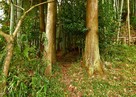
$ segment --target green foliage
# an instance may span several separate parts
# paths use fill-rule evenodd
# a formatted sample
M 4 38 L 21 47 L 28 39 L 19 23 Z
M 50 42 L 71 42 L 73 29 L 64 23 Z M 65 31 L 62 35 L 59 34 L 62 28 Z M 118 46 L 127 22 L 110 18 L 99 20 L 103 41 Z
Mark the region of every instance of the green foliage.
M 34 77 L 32 77 L 32 84 L 31 82 L 32 86 L 32 96 L 34 97 L 34 96 L 38 97 L 42 97 L 46 96 L 46 93 L 48 86 L 49 83 L 47 78 L 43 76 L 42 76 L 37 73 L 37 75 L 36 73 Z
M 136 62 L 136 56 L 134 52 L 136 51 L 136 46 L 132 46 L 122 45 L 113 45 L 112 48 L 110 48 L 107 52 L 106 56 L 104 57 L 106 60 L 113 61 L 117 61 L 121 62 L 130 63 L 132 64 Z
M 111 48 L 113 43 L 114 43 L 116 37 L 115 37 L 117 33 L 116 31 L 117 25 L 117 23 L 115 19 L 115 15 L 114 10 L 112 6 L 112 4 L 110 4 L 107 2 L 106 1 L 103 5 L 100 1 L 99 3 L 99 37 L 100 49 L 100 53 L 104 55 L 108 48 Z
M 47 95 L 45 96 L 50 97 L 66 97 L 66 93 L 67 94 L 65 90 L 64 92 L 65 84 L 61 83 L 61 80 L 60 80 L 62 77 L 62 73 L 60 73 L 61 69 L 59 65 L 55 64 L 57 65 L 53 65 L 53 76 L 51 77 L 49 81 L 49 85 L 47 91 Z
M 73 33 L 74 35 L 78 35 L 79 33 L 83 33 L 83 29 L 85 29 L 85 12 L 84 14 L 85 10 L 85 7 L 84 2 L 85 4 L 84 0 L 83 1 L 75 0 L 68 1 L 64 0 L 62 4 L 61 14 L 60 15 L 60 19 L 62 22 L 64 26 L 63 30 L 68 33 Z
M 136 29 L 136 16 L 132 16 L 130 22 L 133 28 Z
M 29 61 L 27 60 L 21 60 L 21 58 L 18 58 L 18 60 L 14 60 L 11 65 L 9 73 L 9 76 L 7 81 L 8 85 L 7 92 L 8 90 L 8 97 L 25 97 L 30 96 L 35 97 L 33 96 L 40 97 L 45 97 L 46 95 L 46 93 L 48 86 L 49 83 L 47 78 L 44 75 L 44 68 L 42 68 L 46 66 L 42 64 L 44 64 L 39 58 L 39 60 L 37 59 Z M 12 65 L 13 64 L 15 65 Z
M 64 84 L 61 84 L 59 80 L 60 79 L 54 78 L 53 77 L 50 81 L 49 88 L 48 86 L 47 93 L 47 97 L 67 97 L 65 95 L 65 91 L 63 90 L 64 88 Z

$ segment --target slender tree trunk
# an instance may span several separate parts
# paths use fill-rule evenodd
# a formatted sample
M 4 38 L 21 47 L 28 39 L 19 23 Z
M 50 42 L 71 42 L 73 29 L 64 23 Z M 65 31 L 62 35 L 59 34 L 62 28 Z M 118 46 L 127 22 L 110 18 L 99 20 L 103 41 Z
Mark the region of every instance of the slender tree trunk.
M 5 95 L 6 85 L 6 79 L 8 75 L 8 71 L 10 66 L 11 59 L 12 59 L 13 52 L 13 48 L 14 44 L 13 46 L 13 40 L 9 40 L 8 44 L 7 45 L 7 49 L 6 47 L 7 51 L 7 54 L 5 59 L 3 68 L 3 72 L 2 76 L 4 77 L 3 81 L 0 83 L 0 97 L 3 97 L 4 93 Z
M 103 70 L 100 58 L 99 49 L 98 34 L 98 0 L 87 0 L 86 19 L 86 27 L 88 28 L 88 32 L 86 33 L 85 48 L 85 64 L 88 69 L 88 72 L 91 77 L 93 75 L 95 71 L 97 71 L 101 74 L 103 74 Z
M 62 27 L 61 22 L 59 19 L 58 22 L 59 20 L 57 29 L 56 34 L 56 39 L 57 37 L 56 46 L 56 50 L 59 51 L 61 50 L 61 44 L 60 46 L 61 40 L 61 30 L 62 32 L 61 25 Z
M 115 14 L 117 14 L 117 10 L 116 5 L 117 0 L 113 0 L 113 6 Z M 115 15 L 115 18 L 117 18 L 117 15 Z
M 7 36 L 5 37 L 7 42 L 7 46 L 6 51 L 7 49 L 7 54 L 5 59 L 4 62 L 2 75 L 4 78 L 2 82 L 0 84 L 0 97 L 3 97 L 5 93 L 6 85 L 6 79 L 8 75 L 8 71 L 10 66 L 11 58 L 12 60 L 13 50 L 13 43 L 14 41 L 12 37 L 11 36 L 9 36 L 13 34 L 14 26 L 14 21 L 15 23 L 14 18 L 14 4 L 13 6 L 14 1 L 15 0 L 13 0 L 11 4 L 10 19 L 10 31 L 9 32 L 10 35 L 5 35 Z
M 11 6 L 10 17 L 10 33 L 9 31 L 10 35 L 13 33 L 14 27 L 14 21 L 15 23 L 14 18 L 14 13 L 15 15 L 14 10 L 14 4 L 13 6 L 14 0 L 12 0 Z
M 39 46 L 40 48 L 39 55 L 40 58 L 42 54 L 44 49 L 43 46 L 43 41 L 42 36 L 44 32 L 45 34 L 45 20 L 44 9 L 44 5 L 40 5 L 42 6 L 39 6 L 39 12 L 40 16 L 39 14 L 40 20 L 40 41 L 39 39 L 40 43 L 40 45 Z M 43 1 L 44 0 L 39 0 L 39 3 L 42 3 Z
M 62 33 L 62 54 L 63 56 L 66 52 L 66 35 L 64 31 Z
M 21 42 L 20 38 L 21 34 L 21 28 L 19 28 L 19 33 L 17 33 L 17 43 L 21 51 Z M 20 8 L 17 8 L 17 23 L 21 17 L 22 11 Z M 22 7 L 22 0 L 17 0 L 17 5 L 20 7 Z
M 62 40 L 61 41 L 62 33 L 62 26 L 61 17 L 60 17 L 62 13 L 61 14 L 61 9 L 62 5 L 61 0 L 57 5 L 58 11 L 57 9 L 58 17 L 58 25 L 56 34 L 57 40 L 57 44 L 56 42 L 57 48 L 55 49 L 60 50 L 61 50 L 61 46 Z
M 127 21 L 128 33 L 128 45 L 130 45 L 131 39 L 130 26 L 130 8 L 129 4 L 130 6 L 129 2 L 131 1 L 127 0 L 127 6 L 128 12 L 127 17 Z
M 136 17 L 136 0 L 134 0 L 134 14 Z
M 47 45 L 45 45 L 45 52 L 46 50 L 45 54 L 45 58 L 47 62 L 48 62 L 47 67 L 45 71 L 45 74 L 50 76 L 52 73 L 52 64 L 55 64 L 56 62 L 56 9 L 57 11 L 56 4 L 56 0 L 53 1 L 55 2 L 49 3 L 48 2 L 47 12 L 47 16 L 46 31 Z
M 45 32 L 45 23 L 44 19 L 45 21 L 44 9 L 44 5 L 40 5 L 42 6 L 39 6 L 40 16 L 39 15 L 40 19 L 40 30 L 41 32 Z M 42 1 L 44 0 L 39 0 L 40 3 L 44 2 Z
M 119 24 L 117 36 L 117 44 L 119 42 L 119 38 L 121 27 L 121 22 L 122 12 L 123 8 L 124 0 L 121 1 L 121 6 L 119 16 L 119 22 L 118 20 Z

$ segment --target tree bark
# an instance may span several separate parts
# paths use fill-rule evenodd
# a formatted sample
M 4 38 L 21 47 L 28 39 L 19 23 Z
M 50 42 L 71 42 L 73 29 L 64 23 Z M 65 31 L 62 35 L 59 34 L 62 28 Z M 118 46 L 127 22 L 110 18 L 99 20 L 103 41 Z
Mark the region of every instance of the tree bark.
M 44 5 L 40 5 L 42 6 L 39 6 L 39 11 L 40 25 L 40 38 L 39 43 L 40 41 L 39 49 L 40 47 L 38 54 L 39 52 L 38 56 L 41 57 L 43 53 L 44 48 L 42 35 L 43 35 L 44 32 L 45 34 L 45 20 L 44 9 Z M 39 0 L 39 3 L 42 3 L 43 1 L 44 0 Z
M 15 25 L 14 21 L 15 23 L 14 18 L 15 18 L 14 13 L 15 15 L 14 8 L 14 3 L 13 5 L 14 1 L 15 0 L 12 0 L 11 6 L 10 17 L 10 33 L 9 31 L 10 35 L 12 34 L 14 29 L 14 23 Z
M 129 4 L 130 6 L 129 2 L 131 1 L 127 0 L 127 12 L 128 10 L 127 15 L 127 21 L 128 33 L 128 45 L 130 45 L 131 39 L 130 26 L 130 8 Z
M 48 62 L 47 67 L 45 71 L 45 75 L 51 75 L 52 73 L 52 64 L 55 64 L 56 60 L 56 0 L 53 1 L 55 2 L 49 3 L 48 4 L 47 11 L 47 15 L 46 30 L 46 34 L 47 42 L 46 40 L 47 44 L 45 46 L 45 50 L 46 52 L 44 53 L 46 61 Z
M 4 64 L 3 71 L 3 75 L 2 75 L 4 78 L 2 82 L 1 84 L 0 82 L 1 86 L 0 84 L 1 87 L 0 90 L 1 88 L 0 93 L 0 97 L 2 97 L 4 94 L 6 89 L 5 85 L 6 87 L 6 79 L 8 75 L 8 71 L 10 66 L 10 62 L 12 58 L 13 52 L 13 45 L 14 47 L 13 43 L 9 43 L 7 46 L 7 53 Z
M 17 33 L 17 43 L 21 51 L 21 45 L 22 47 L 20 38 L 21 34 L 21 28 L 19 28 L 19 33 Z M 17 8 L 17 22 L 18 22 L 21 16 L 22 12 L 23 11 L 19 8 Z M 22 7 L 22 1 L 21 0 L 17 0 L 17 6 Z
M 91 76 L 93 75 L 95 71 L 97 71 L 101 74 L 103 74 L 103 70 L 100 58 L 99 49 L 98 34 L 98 0 L 87 0 L 86 13 L 86 26 L 88 29 L 88 31 L 86 33 L 85 48 L 85 66 L 87 67 L 89 75 Z
M 40 20 L 40 30 L 41 32 L 45 32 L 45 23 L 44 19 L 45 21 L 44 9 L 44 5 L 40 5 L 42 6 L 39 6 L 39 10 L 40 14 L 39 12 L 40 16 L 39 14 Z M 44 2 L 42 1 L 44 0 L 39 0 L 40 3 Z
M 134 0 L 134 16 L 136 16 L 136 0 Z
M 118 20 L 120 21 L 118 21 L 119 25 L 117 35 L 117 44 L 119 42 L 119 38 L 121 29 L 121 22 L 122 12 L 123 8 L 124 0 L 121 0 L 121 5 L 119 15 L 118 19 L 119 18 Z

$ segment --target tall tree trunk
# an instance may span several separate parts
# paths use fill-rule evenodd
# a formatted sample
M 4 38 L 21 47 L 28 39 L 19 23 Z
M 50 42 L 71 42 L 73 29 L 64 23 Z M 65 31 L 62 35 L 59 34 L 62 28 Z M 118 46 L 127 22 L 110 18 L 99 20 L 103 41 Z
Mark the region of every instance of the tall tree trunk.
M 130 45 L 131 39 L 130 26 L 130 8 L 129 4 L 130 6 L 129 2 L 131 1 L 127 0 L 127 8 L 128 10 L 127 14 L 128 12 L 127 17 L 127 21 L 128 33 L 128 45 Z
M 48 4 L 47 11 L 47 15 L 46 30 L 46 34 L 47 42 L 46 40 L 47 44 L 45 46 L 45 52 L 46 50 L 45 55 L 46 61 L 48 62 L 47 67 L 45 71 L 46 76 L 47 75 L 51 75 L 52 73 L 52 64 L 55 64 L 56 60 L 56 9 L 57 11 L 56 4 L 56 0 L 53 1 L 55 2 L 49 3 Z
M 7 37 L 10 39 L 8 39 L 7 48 L 6 46 L 7 52 L 6 57 L 4 61 L 4 63 L 2 75 L 4 78 L 2 82 L 0 84 L 0 97 L 4 97 L 2 96 L 5 95 L 6 85 L 6 79 L 8 75 L 8 71 L 10 66 L 10 62 L 12 58 L 13 52 L 13 45 L 14 47 L 13 43 L 14 41 L 11 37 Z
M 40 5 L 42 6 L 39 6 L 40 16 L 39 15 L 40 19 L 40 30 L 41 32 L 45 32 L 45 23 L 44 19 L 45 21 L 44 9 L 44 5 Z M 39 3 L 42 3 L 43 1 L 44 0 L 39 0 Z
M 134 0 L 134 14 L 136 17 L 136 0 Z
M 14 1 L 15 0 L 13 0 L 11 4 L 10 17 L 10 30 L 9 28 L 10 31 L 9 32 L 10 35 L 4 35 L 7 37 L 5 37 L 7 42 L 7 47 L 6 48 L 7 52 L 4 62 L 2 75 L 4 78 L 2 82 L 0 84 L 0 97 L 3 97 L 4 93 L 5 95 L 6 83 L 6 79 L 8 75 L 8 71 L 10 66 L 10 62 L 12 58 L 13 52 L 13 43 L 14 41 L 12 37 L 11 36 L 9 36 L 13 34 L 14 26 L 14 21 L 15 23 L 14 18 L 15 18 L 14 15 L 14 4 L 13 6 Z
M 117 14 L 116 4 L 117 0 L 113 0 L 113 6 L 115 14 Z M 117 18 L 117 15 L 115 15 L 115 18 Z
M 40 58 L 42 54 L 44 49 L 43 46 L 43 41 L 42 36 L 44 32 L 45 34 L 45 20 L 44 9 L 44 5 L 40 5 L 42 6 L 39 6 L 39 10 L 40 24 L 40 42 L 39 49 L 40 47 L 39 56 Z M 43 1 L 44 0 L 39 0 L 39 3 L 42 3 Z
M 97 71 L 101 74 L 103 74 L 103 70 L 100 58 L 99 49 L 98 34 L 98 0 L 87 0 L 86 15 L 86 27 L 88 28 L 88 32 L 86 33 L 85 48 L 85 65 L 87 66 L 89 75 L 91 76 L 93 75 L 95 71 Z
M 21 42 L 20 38 L 21 34 L 21 28 L 19 28 L 19 33 L 17 33 L 17 43 L 21 51 Z M 20 8 L 17 8 L 17 23 L 21 17 L 22 11 Z M 22 0 L 17 0 L 17 5 L 20 7 L 22 7 Z
M 9 31 L 10 35 L 13 33 L 14 27 L 14 21 L 15 23 L 14 18 L 14 12 L 15 14 L 14 9 L 14 4 L 13 6 L 14 0 L 12 0 L 11 6 L 10 17 L 10 33 Z
M 66 34 L 63 30 L 62 35 L 62 54 L 63 56 L 66 52 Z M 62 29 L 63 29 L 63 28 L 62 27 Z
M 119 14 L 119 21 L 118 19 L 119 24 L 117 36 L 117 44 L 119 42 L 119 38 L 121 27 L 121 22 L 122 12 L 123 8 L 124 0 L 121 1 L 121 6 Z

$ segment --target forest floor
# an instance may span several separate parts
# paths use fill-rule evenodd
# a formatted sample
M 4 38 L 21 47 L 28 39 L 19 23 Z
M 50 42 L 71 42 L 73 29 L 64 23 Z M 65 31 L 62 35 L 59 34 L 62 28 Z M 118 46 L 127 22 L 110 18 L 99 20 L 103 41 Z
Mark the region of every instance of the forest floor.
M 82 68 L 79 59 L 79 57 L 76 52 L 72 52 L 74 53 L 70 53 L 62 57 L 63 56 L 59 56 L 58 61 L 58 65 L 54 66 L 56 67 L 54 71 L 54 73 L 50 81 L 51 85 L 47 92 L 47 97 L 136 97 L 136 70 L 135 66 L 136 64 L 129 64 L 122 62 L 117 62 L 115 61 L 111 63 L 112 62 L 108 62 L 106 63 L 110 65 L 106 67 L 105 68 L 105 77 L 102 77 L 97 75 L 93 77 L 89 77 L 85 69 L 86 68 Z
M 136 53 L 135 55 L 136 50 L 136 46 L 117 45 L 113 45 L 109 51 L 104 53 L 105 54 L 101 54 L 101 58 L 104 58 L 105 62 L 105 73 L 104 77 L 102 77 L 98 75 L 91 77 L 87 74 L 86 69 L 81 66 L 81 56 L 76 52 L 71 52 L 67 54 L 64 56 L 62 56 L 61 52 L 57 54 L 57 64 L 53 65 L 53 73 L 51 77 L 47 78 L 46 78 L 44 74 L 45 66 L 41 60 L 42 59 L 26 60 L 26 58 L 21 57 L 17 57 L 22 55 L 20 54 L 13 57 L 13 61 L 10 68 L 8 80 L 8 92 L 9 96 L 6 97 L 46 97 L 59 97 L 136 97 Z M 39 95 L 40 96 L 35 96 L 35 95 Z

